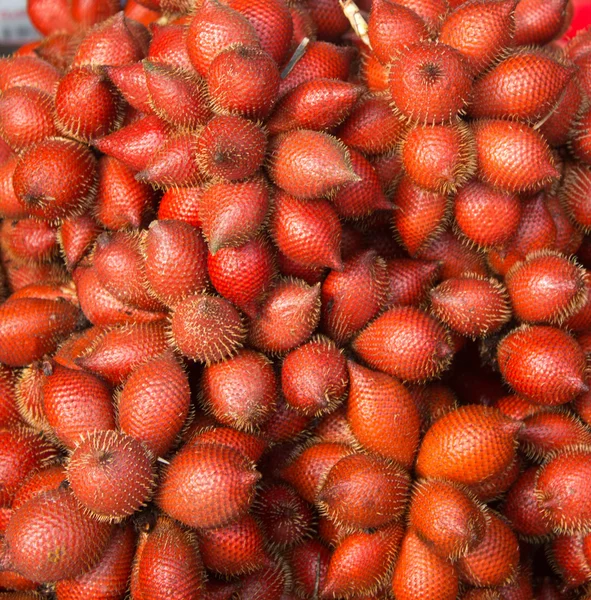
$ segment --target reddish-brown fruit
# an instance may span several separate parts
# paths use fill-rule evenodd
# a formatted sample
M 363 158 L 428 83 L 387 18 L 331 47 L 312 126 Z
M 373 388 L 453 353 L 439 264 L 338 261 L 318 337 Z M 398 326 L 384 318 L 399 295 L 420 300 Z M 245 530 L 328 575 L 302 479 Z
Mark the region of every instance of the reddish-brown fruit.
M 567 333 L 559 329 L 547 326 L 530 326 L 524 325 L 508 334 L 498 345 L 497 358 L 502 375 L 518 394 L 522 394 L 536 403 L 547 405 L 555 405 L 567 403 L 588 389 L 585 383 L 585 372 L 586 362 L 585 355 L 580 345 Z
M 441 0 L 397 0 L 397 3 L 402 5 L 416 12 L 427 24 L 430 30 L 435 34 L 439 29 L 444 16 L 452 2 Z
M 383 95 L 370 95 L 359 102 L 347 119 L 338 130 L 338 137 L 349 147 L 365 154 L 378 154 L 386 152 L 397 146 L 401 140 L 406 128 L 405 124 L 393 113 L 387 98 Z
M 37 470 L 32 469 L 30 474 L 22 484 L 15 495 L 11 507 L 12 511 L 15 511 L 27 502 L 39 494 L 47 491 L 56 490 L 62 486 L 67 479 L 65 467 L 60 462 L 52 462 L 50 465 Z
M 321 39 L 338 40 L 349 28 L 349 24 L 347 19 L 340 8 L 337 0 L 318 0 L 307 6 L 310 15 L 317 27 L 317 34 Z
M 347 391 L 348 381 L 345 358 L 330 339 L 319 336 L 288 354 L 283 361 L 281 372 L 281 387 L 286 401 L 290 406 L 306 415 L 316 415 L 333 410 L 343 399 Z
M 137 22 L 127 19 L 123 12 L 119 12 L 112 17 L 96 25 L 90 29 L 78 47 L 72 63 L 76 67 L 88 65 L 93 66 L 118 66 L 133 63 L 140 60 L 144 57 L 145 49 L 143 37 L 147 34 L 147 30 Z
M 307 46 L 303 57 L 298 61 L 290 72 L 282 81 L 280 87 L 280 97 L 302 83 L 322 78 L 345 81 L 348 79 L 351 66 L 355 53 L 352 48 L 345 46 L 338 46 L 324 41 L 313 41 Z
M 171 342 L 175 348 L 185 356 L 194 360 L 210 364 L 224 359 L 235 354 L 242 345 L 246 336 L 246 331 L 241 317 L 237 310 L 225 299 L 205 294 L 195 294 L 176 304 L 171 319 Z
M 16 196 L 13 185 L 13 175 L 19 159 L 18 155 L 10 153 L 4 162 L 0 161 L 0 214 L 3 218 L 12 219 L 21 219 L 27 217 L 27 208 L 19 200 Z
M 271 415 L 275 406 L 278 385 L 272 364 L 265 356 L 251 350 L 243 350 L 234 357 L 223 362 L 207 366 L 203 372 L 201 387 L 205 409 L 213 414 L 217 421 L 225 425 L 243 430 L 254 430 Z
M 271 135 L 286 132 L 293 129 L 328 130 L 338 125 L 347 117 L 362 94 L 363 88 L 357 85 L 332 79 L 325 79 L 321 78 L 302 83 L 284 96 L 274 109 L 265 126 Z
M 177 188 L 174 187 L 167 190 L 162 197 L 158 209 L 157 218 L 183 221 L 200 228 L 202 224 L 199 215 L 199 201 L 205 189 L 198 187 L 193 187 L 185 188 L 181 187 Z
M 518 535 L 526 539 L 545 539 L 552 531 L 545 519 L 537 503 L 535 488 L 539 467 L 533 466 L 524 471 L 509 490 L 503 504 L 503 515 L 507 518 Z
M 168 347 L 166 340 L 166 331 L 164 322 L 160 321 L 153 323 L 142 323 L 102 329 L 101 333 L 83 350 L 75 361 L 78 366 L 96 373 L 113 385 L 120 385 L 141 364 L 163 353 Z
M 312 430 L 312 435 L 321 442 L 329 442 L 353 445 L 357 442 L 351 431 L 347 418 L 347 409 L 346 405 L 342 405 L 336 410 L 326 415 L 324 415 Z
M 588 500 L 591 493 L 590 481 L 591 467 L 591 450 L 589 446 L 571 446 L 550 455 L 538 472 L 535 484 L 535 493 L 538 505 L 542 511 L 546 521 L 556 532 L 572 534 L 577 531 L 588 531 L 591 525 L 591 505 Z
M 425 190 L 414 182 L 409 176 L 403 176 L 393 196 L 394 205 L 393 222 L 396 232 L 400 240 L 409 253 L 413 256 L 426 247 L 430 241 L 434 239 L 446 224 L 448 218 L 451 211 L 451 203 L 447 195 L 443 193 Z
M 261 303 L 272 285 L 276 270 L 274 254 L 268 243 L 262 238 L 255 238 L 236 248 L 223 248 L 215 253 L 207 255 L 207 268 L 213 285 L 219 293 L 234 304 L 251 317 L 255 316 Z
M 121 161 L 133 169 L 140 171 L 144 169 L 154 153 L 154 149 L 158 148 L 168 140 L 167 125 L 155 115 L 149 115 L 140 118 L 117 131 L 96 141 L 95 145 L 100 151 Z
M 406 173 L 416 184 L 428 190 L 446 193 L 454 191 L 468 180 L 476 170 L 474 141 L 469 128 L 465 125 L 448 126 L 444 125 L 435 125 L 425 126 L 417 125 L 407 132 L 402 143 L 401 150 L 402 163 Z
M 570 165 L 567 170 L 561 188 L 559 196 L 566 211 L 576 225 L 586 232 L 591 232 L 591 203 L 589 199 L 591 196 L 591 169 L 585 165 L 580 163 L 575 165 Z
M 31 87 L 42 91 L 52 96 L 61 77 L 60 71 L 50 64 L 36 57 L 22 56 L 0 59 L 0 91 L 4 92 L 8 89 L 14 87 Z
M 127 65 L 105 67 L 105 71 L 112 82 L 126 101 L 135 109 L 145 114 L 151 114 L 153 111 L 150 101 L 150 97 L 147 86 L 146 75 L 142 62 L 138 62 Z
M 203 128 L 198 137 L 196 145 L 196 158 L 203 175 L 209 178 L 232 180 L 241 180 L 253 176 L 263 163 L 267 144 L 265 132 L 255 123 L 239 116 L 222 115 L 215 117 Z
M 522 424 L 503 415 L 499 410 L 479 405 L 469 405 L 457 409 L 443 416 L 434 423 L 423 438 L 417 459 L 416 472 L 421 477 L 440 477 L 465 485 L 477 485 L 503 474 L 512 464 L 515 458 L 517 442 L 516 435 Z
M 57 88 L 55 100 L 56 119 L 62 132 L 70 137 L 86 142 L 102 137 L 117 128 L 121 121 L 122 114 L 120 100 L 115 90 L 103 72 L 89 67 L 71 69 L 61 80 Z
M 174 444 L 186 421 L 190 410 L 190 390 L 187 376 L 178 361 L 170 354 L 165 354 L 139 366 L 127 380 L 117 397 L 117 419 L 121 431 L 144 443 L 154 456 L 164 456 Z
M 96 189 L 96 160 L 89 148 L 71 140 L 63 138 L 48 138 L 22 154 L 15 169 L 13 179 L 14 191 L 17 197 L 24 205 L 28 213 L 34 216 L 47 219 L 57 219 L 77 213 L 94 197 Z
M 255 178 L 244 182 L 227 183 L 223 182 L 213 184 L 204 191 L 199 199 L 198 213 L 204 235 L 207 239 L 210 252 L 214 254 L 222 248 L 239 246 L 251 239 L 259 232 L 265 221 L 270 207 L 270 190 L 264 178 Z
M 289 563 L 292 569 L 293 587 L 297 597 L 313 596 L 313 594 L 323 589 L 329 562 L 331 557 L 331 553 L 327 547 L 315 539 L 310 539 L 296 546 L 291 554 Z
M 234 521 L 247 512 L 254 497 L 254 487 L 261 475 L 256 471 L 254 463 L 232 448 L 215 444 L 198 444 L 184 446 L 171 460 L 162 477 L 157 498 L 158 505 L 172 517 L 191 527 L 206 528 L 221 527 Z
M 345 262 L 342 272 L 331 271 L 322 286 L 322 314 L 321 321 L 323 330 L 341 346 L 348 341 L 372 319 L 377 315 L 384 305 L 386 298 L 388 282 L 385 261 L 372 250 L 368 250 L 354 256 Z M 362 289 L 364 294 L 359 294 Z
M 225 427 L 210 427 L 199 431 L 189 441 L 190 444 L 212 444 L 226 446 L 236 450 L 256 464 L 260 459 L 267 446 L 267 441 L 260 437 L 231 428 Z M 191 424 L 194 425 L 195 421 Z
M 526 124 L 508 121 L 490 119 L 472 123 L 472 129 L 475 135 L 478 166 L 478 176 L 486 182 L 507 192 L 521 192 L 540 189 L 559 176 L 550 148 L 541 134 Z
M 212 62 L 207 72 L 207 83 L 209 95 L 213 104 L 217 110 L 239 114 L 252 119 L 263 119 L 269 115 L 277 99 L 280 82 L 280 74 L 276 63 L 270 55 L 256 47 L 233 43 L 231 47 L 219 53 Z
M 486 279 L 479 276 L 473 276 L 467 275 L 462 278 L 448 279 L 431 290 L 429 296 L 433 313 L 456 333 L 473 338 L 484 337 L 499 330 L 512 316 L 509 300 L 505 287 L 493 278 Z
M 569 138 L 569 134 L 574 124 L 582 104 L 584 96 L 580 85 L 577 78 L 573 76 L 567 84 L 553 111 L 541 126 L 540 130 L 550 145 L 554 147 L 565 145 Z
M 515 482 L 521 473 L 523 465 L 523 461 L 518 454 L 516 458 L 506 470 L 496 477 L 482 483 L 471 486 L 471 490 L 480 501 L 485 502 L 490 502 L 497 499 L 505 493 Z
M 230 0 L 229 6 L 246 17 L 253 27 L 258 37 L 262 49 L 270 55 L 278 65 L 282 65 L 287 57 L 294 30 L 294 26 L 290 13 L 290 8 L 281 0 Z
M 396 461 L 407 468 L 412 468 L 419 442 L 421 419 L 413 398 L 399 381 L 385 374 L 371 371 L 350 360 L 348 366 L 350 385 L 347 409 L 347 418 L 350 429 L 355 438 L 365 449 Z M 404 431 L 400 432 L 400 423 L 404 423 Z
M 153 322 L 166 318 L 166 312 L 156 312 L 139 309 L 122 302 L 103 286 L 97 275 L 96 268 L 80 266 L 73 272 L 73 279 L 76 285 L 76 290 L 81 309 L 85 316 L 93 325 L 102 326 L 109 326 L 137 322 Z
M 262 351 L 270 353 L 279 353 L 286 352 L 298 346 L 308 340 L 318 325 L 320 318 L 320 285 L 309 286 L 300 280 L 292 279 L 287 279 L 279 282 L 275 288 L 269 293 L 258 314 L 251 322 L 249 333 L 251 344 Z
M 455 600 L 458 594 L 459 586 L 458 574 L 454 565 L 439 556 L 424 542 L 420 539 L 414 530 L 408 529 L 403 540 L 394 571 L 392 583 L 392 592 L 398 600 L 412 600 L 419 598 L 426 600 Z
M 0 308 L 0 361 L 9 366 L 24 366 L 55 351 L 60 342 L 64 340 L 76 327 L 80 317 L 80 310 L 73 304 L 64 300 L 49 300 L 34 298 L 23 298 L 6 301 Z
M 49 432 L 51 429 L 48 423 L 44 412 L 42 388 L 46 378 L 40 362 L 37 361 L 32 364 L 21 371 L 17 381 L 15 389 L 16 399 L 16 407 L 21 418 L 25 423 L 38 431 Z
M 0 226 L 0 246 L 8 253 L 16 259 L 21 261 L 50 262 L 54 257 L 58 249 L 57 244 L 57 228 L 46 221 L 40 221 L 33 219 L 24 219 L 19 221 L 12 221 L 4 220 Z
M 108 0 L 105 2 L 100 2 L 100 0 L 72 0 L 71 9 L 73 19 L 82 26 L 86 28 L 90 27 L 112 16 L 121 9 L 117 0 Z
M 76 24 L 72 16 L 70 3 L 66 0 L 31 0 L 27 5 L 27 13 L 33 25 L 42 35 L 46 36 L 56 31 L 62 30 L 71 32 L 75 30 Z
M 181 127 L 194 128 L 198 125 L 206 122 L 211 114 L 207 102 L 207 98 L 203 81 L 190 72 L 185 71 L 162 64 L 145 60 L 143 66 L 150 105 L 155 114 L 176 126 Z
M 351 446 L 340 443 L 329 443 L 325 442 L 306 446 L 281 472 L 281 477 L 292 485 L 303 498 L 309 502 L 314 503 L 332 467 L 345 456 L 351 455 L 354 451 Z
M 255 48 L 259 47 L 259 39 L 253 26 L 243 15 L 229 7 L 216 2 L 207 2 L 193 17 L 187 32 L 187 49 L 192 65 L 201 76 L 205 77 L 215 57 L 221 52 L 232 45 L 238 43 Z
M 470 100 L 472 83 L 469 64 L 460 52 L 453 48 L 444 44 L 426 41 L 409 45 L 394 57 L 390 67 L 389 82 L 389 91 L 395 111 L 408 120 L 424 123 L 441 123 L 454 120 Z
M 404 533 L 404 527 L 399 522 L 373 532 L 365 532 L 353 533 L 342 540 L 335 549 L 331 557 L 322 591 L 322 598 L 345 597 L 358 597 L 363 594 L 367 594 L 371 597 L 386 581 L 390 573 L 399 550 Z
M 343 266 L 341 259 L 341 225 L 336 211 L 329 201 L 324 199 L 310 200 L 302 200 L 279 190 L 274 199 L 274 208 L 269 227 L 273 240 L 281 252 L 287 257 L 297 263 L 313 268 L 328 267 L 335 270 L 340 270 Z
M 198 135 L 192 132 L 182 132 L 168 138 L 165 142 L 148 161 L 143 169 L 135 175 L 136 179 L 149 183 L 155 187 L 168 188 L 176 185 L 185 186 L 196 186 L 201 184 L 204 180 L 195 156 L 195 151 L 198 141 Z
M 426 298 L 429 290 L 439 278 L 440 266 L 437 262 L 404 258 L 395 258 L 387 261 L 387 270 L 389 285 L 387 307 L 398 305 L 420 305 Z
M 243 581 L 240 593 L 242 600 L 271 600 L 287 598 L 289 600 L 293 600 L 293 596 L 288 596 L 287 591 L 290 586 L 289 572 L 285 564 L 279 561 L 275 562 L 268 558 L 266 558 L 264 567 L 246 576 Z
M 205 582 L 205 574 L 195 535 L 183 529 L 179 524 L 164 516 L 160 516 L 152 530 L 141 536 L 136 552 L 131 581 L 131 591 L 133 599 L 144 600 L 154 600 L 158 598 L 177 598 L 181 600 L 203 597 L 201 592 Z
M 99 159 L 98 166 L 98 189 L 96 202 L 93 208 L 93 213 L 99 223 L 110 230 L 137 229 L 146 223 L 153 213 L 155 201 L 155 193 L 148 184 L 138 181 L 135 177 L 135 171 L 126 164 L 111 156 L 104 156 Z
M 541 322 L 560 323 L 574 314 L 581 308 L 586 299 L 586 273 L 584 269 L 560 253 L 547 251 L 540 251 L 528 255 L 524 261 L 515 264 L 505 275 L 505 280 L 511 301 L 513 312 L 519 320 L 529 322 Z
M 430 33 L 424 20 L 412 9 L 397 3 L 386 0 L 380 0 L 372 3 L 368 24 L 368 35 L 372 51 L 380 62 L 385 65 L 395 58 L 398 53 L 410 44 L 430 38 Z
M 520 0 L 515 9 L 515 33 L 513 41 L 515 45 L 545 45 L 561 34 L 565 18 L 568 0 Z
M 409 515 L 409 524 L 424 541 L 428 542 L 431 548 L 441 557 L 454 560 L 467 554 L 482 541 L 487 527 L 488 513 L 483 505 L 464 489 L 456 484 L 444 480 L 428 479 L 416 482 L 411 499 Z
M 171 307 L 192 294 L 203 291 L 207 286 L 208 282 L 207 271 L 207 247 L 202 237 L 196 228 L 187 223 L 180 221 L 160 219 L 151 223 L 143 241 L 144 269 L 149 288 L 161 302 Z
M 5 282 L 8 289 L 16 291 L 26 286 L 32 285 L 55 284 L 63 284 L 67 279 L 67 274 L 59 262 L 47 263 L 41 263 L 21 262 L 5 255 L 3 262 Z
M 367 87 L 370 92 L 378 94 L 387 91 L 388 87 L 388 77 L 389 71 L 388 66 L 383 65 L 377 58 L 373 52 L 366 50 L 361 52 L 361 59 L 360 74 L 363 82 Z
M 516 395 L 511 395 L 503 396 L 493 402 L 492 406 L 499 409 L 504 414 L 509 417 L 516 420 L 523 420 L 528 416 L 534 414 L 543 410 L 543 406 L 536 404 L 521 396 Z
M 380 457 L 363 454 L 351 454 L 338 461 L 330 470 L 317 496 L 316 504 L 320 512 L 335 522 L 354 529 L 363 529 L 379 527 L 397 520 L 404 514 L 408 497 L 410 478 L 407 471 L 397 464 Z M 373 494 L 367 494 L 368 490 L 373 490 Z
M 481 247 L 495 247 L 502 246 L 509 241 L 516 232 L 519 225 L 522 211 L 521 204 L 517 195 L 513 193 L 506 193 L 488 186 L 475 180 L 473 180 L 460 188 L 454 198 L 454 215 L 456 224 L 461 232 L 472 242 Z
M 583 332 L 591 330 L 591 272 L 588 270 L 583 270 L 585 281 L 584 289 L 585 297 L 583 304 L 574 314 L 565 321 L 565 325 L 571 330 L 577 332 Z
M 152 465 L 153 455 L 141 442 L 126 434 L 114 431 L 97 431 L 81 437 L 70 456 L 67 469 L 70 486 L 77 500 L 98 520 L 120 520 L 134 513 L 146 504 L 152 493 L 155 481 L 155 475 Z
M 546 197 L 546 207 L 554 222 L 556 230 L 556 239 L 554 245 L 555 250 L 568 256 L 577 252 L 580 248 L 584 238 L 584 234 L 569 217 L 565 207 L 557 195 L 551 195 Z
M 152 38 L 147 57 L 152 62 L 156 62 L 186 71 L 190 72 L 194 70 L 192 63 L 189 57 L 188 46 L 186 42 L 188 27 L 184 24 L 178 24 L 172 23 L 165 25 L 160 25 L 155 23 L 150 26 Z
M 487 257 L 489 264 L 494 271 L 501 275 L 505 275 L 512 266 L 517 262 L 525 259 L 526 255 L 537 250 L 554 249 L 557 235 L 557 228 L 545 200 L 545 194 L 543 192 L 532 197 L 521 199 L 522 213 L 518 228 L 514 236 L 504 248 L 497 250 L 490 250 Z
M 420 381 L 436 377 L 448 367 L 454 354 L 449 334 L 435 318 L 420 309 L 408 306 L 391 308 L 367 326 L 358 336 L 352 344 L 355 351 L 369 366 L 401 379 L 411 381 Z
M 88 214 L 82 214 L 77 216 L 69 218 L 62 223 L 59 229 L 58 236 L 58 240 L 60 251 L 67 268 L 71 271 L 76 267 L 78 263 L 91 248 L 101 230 L 94 218 Z
M 479 79 L 474 85 L 472 101 L 469 112 L 473 118 L 501 118 L 535 120 L 544 116 L 555 106 L 568 82 L 574 75 L 574 68 L 560 63 L 542 50 L 528 50 L 517 51 L 503 60 Z
M 53 106 L 53 100 L 52 96 L 40 90 L 26 87 L 15 87 L 4 91 L 0 99 L 0 137 L 16 152 L 23 150 L 51 136 L 57 135 L 57 130 L 54 123 Z
M 93 265 L 96 270 L 96 274 L 102 285 L 118 299 L 122 302 L 136 308 L 155 311 L 163 308 L 162 304 L 148 293 L 144 263 L 144 259 L 141 252 L 141 238 L 136 233 L 118 232 L 111 234 L 105 232 L 98 237 L 93 254 Z
M 56 583 L 55 589 L 58 600 L 79 600 L 85 597 L 91 597 L 95 600 L 111 600 L 123 596 L 127 590 L 129 575 L 131 571 L 136 544 L 136 536 L 132 525 L 129 524 L 115 529 L 110 541 L 99 562 L 92 570 L 73 579 L 65 579 Z
M 272 484 L 263 488 L 259 493 L 255 502 L 254 510 L 257 518 L 266 537 L 273 546 L 283 548 L 296 546 L 302 543 L 305 538 L 309 537 L 313 530 L 314 512 L 312 506 L 302 499 L 294 489 L 284 484 Z
M 354 150 L 350 150 L 350 155 L 352 170 L 358 180 L 343 185 L 331 198 L 339 217 L 355 219 L 361 218 L 382 209 L 387 210 L 392 208 L 392 204 L 384 193 L 380 180 L 372 164 L 360 153 Z
M 313 418 L 305 415 L 295 410 L 285 402 L 280 394 L 277 399 L 275 411 L 272 418 L 268 419 L 260 428 L 260 435 L 271 444 L 279 444 L 283 442 L 289 442 L 301 436 L 311 423 Z
M 483 538 L 475 548 L 469 551 L 467 555 L 459 559 L 458 566 L 461 580 L 476 586 L 499 586 L 510 582 L 515 576 L 519 565 L 520 553 L 517 537 L 509 525 L 494 512 L 490 512 Z
M 266 553 L 264 547 L 265 539 L 257 522 L 249 513 L 225 527 L 203 530 L 198 534 L 200 552 L 204 565 L 207 569 L 229 577 L 248 573 L 262 567 L 265 561 Z
M 43 365 L 46 378 L 43 384 L 43 412 L 56 437 L 68 448 L 73 448 L 82 436 L 89 432 L 96 430 L 115 430 L 115 424 L 114 411 L 111 398 L 111 389 L 103 380 L 85 371 L 69 369 L 60 365 L 48 362 Z
M 1 461 L 0 480 L 1 484 L 0 497 L 0 506 L 10 506 L 17 492 L 29 474 L 38 470 L 54 458 L 56 453 L 55 448 L 45 441 L 37 431 L 24 427 L 0 428 L 0 443 Z
M 591 145 L 586 134 L 589 128 L 591 121 L 591 110 L 586 106 L 578 115 L 575 123 L 571 130 L 569 137 L 569 145 L 571 150 L 575 157 L 587 164 L 591 164 Z
M 436 421 L 448 413 L 454 411 L 458 405 L 457 399 L 453 391 L 446 385 L 439 383 L 428 384 L 409 386 L 408 391 L 410 392 L 422 418 L 422 423 L 421 432 L 423 433 Z
M 574 535 L 560 535 L 550 542 L 548 552 L 551 565 L 553 569 L 567 585 L 570 588 L 578 587 L 588 582 L 591 578 L 591 568 L 585 556 L 584 547 L 584 542 L 585 538 L 584 534 L 576 534 Z
M 301 198 L 310 199 L 327 195 L 347 183 L 359 181 L 359 176 L 354 172 L 349 151 L 341 142 L 329 134 L 308 130 L 295 130 L 276 137 L 272 142 L 271 159 L 268 169 L 269 175 L 273 182 L 289 194 Z
M 6 533 L 12 564 L 21 575 L 40 582 L 49 582 L 61 579 L 75 577 L 95 566 L 99 561 L 109 542 L 112 528 L 109 524 L 100 522 L 85 513 L 69 490 L 60 488 L 55 490 L 42 492 L 24 504 L 13 514 Z
M 498 2 L 489 2 L 485 0 L 472 0 L 453 6 L 454 10 L 445 17 L 439 33 L 439 41 L 448 45 L 461 52 L 472 68 L 475 73 L 480 73 L 494 61 L 511 43 L 514 30 L 514 20 L 513 16 L 515 5 L 514 0 L 502 0 Z
M 17 371 L 10 368 L 4 365 L 0 365 L 0 427 L 15 425 L 21 420 L 17 404 Z

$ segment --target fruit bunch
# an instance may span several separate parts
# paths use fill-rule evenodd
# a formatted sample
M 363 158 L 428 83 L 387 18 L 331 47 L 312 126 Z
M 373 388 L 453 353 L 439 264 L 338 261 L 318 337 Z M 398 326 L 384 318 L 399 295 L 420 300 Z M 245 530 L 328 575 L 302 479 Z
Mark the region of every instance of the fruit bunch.
M 332 0 L 130 0 L 121 12 L 118 0 L 29 0 L 29 16 L 44 37 L 0 60 L 0 493 L 0 591 L 0 598 L 99 600 L 240 600 L 509 600 L 590 598 L 584 586 L 591 583 L 591 395 L 588 376 L 591 331 L 591 32 L 582 32 L 564 46 L 557 43 L 573 16 L 569 0 L 377 0 L 361 3 Z

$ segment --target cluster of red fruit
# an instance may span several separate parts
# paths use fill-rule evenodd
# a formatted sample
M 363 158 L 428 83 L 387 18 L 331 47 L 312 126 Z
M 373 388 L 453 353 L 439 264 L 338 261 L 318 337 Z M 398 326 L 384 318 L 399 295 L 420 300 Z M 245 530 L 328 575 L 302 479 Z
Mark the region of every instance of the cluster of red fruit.
M 586 372 L 591 346 L 591 202 L 591 33 L 581 33 L 563 49 L 554 42 L 569 25 L 569 0 L 375 0 L 358 6 L 333 0 L 135 0 L 120 13 L 119 0 L 29 0 L 29 16 L 45 37 L 0 61 L 0 288 L 9 295 L 0 308 L 0 590 L 0 598 L 82 600 L 134 600 L 350 600 L 511 600 L 584 598 L 591 578 L 591 396 Z

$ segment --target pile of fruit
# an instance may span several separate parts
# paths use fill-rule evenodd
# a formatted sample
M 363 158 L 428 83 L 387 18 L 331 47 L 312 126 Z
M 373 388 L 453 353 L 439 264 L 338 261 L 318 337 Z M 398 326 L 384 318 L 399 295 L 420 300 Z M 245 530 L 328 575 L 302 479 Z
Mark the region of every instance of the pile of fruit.
M 121 12 L 119 0 L 29 0 L 29 17 L 44 37 L 0 60 L 0 586 L 0 598 L 76 600 L 382 600 L 513 600 L 590 598 L 591 570 L 591 397 L 588 368 L 591 344 L 591 32 L 582 32 L 565 45 L 557 43 L 573 17 L 569 0 L 376 0 L 369 2 L 326 0 L 130 0 Z

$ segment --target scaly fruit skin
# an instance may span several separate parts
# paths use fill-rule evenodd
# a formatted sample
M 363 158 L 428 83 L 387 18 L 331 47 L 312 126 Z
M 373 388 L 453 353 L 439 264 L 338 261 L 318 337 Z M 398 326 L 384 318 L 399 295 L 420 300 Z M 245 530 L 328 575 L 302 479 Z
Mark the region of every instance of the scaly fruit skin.
M 171 333 L 173 346 L 186 357 L 208 364 L 220 361 L 236 353 L 238 349 L 242 346 L 246 336 L 246 331 L 241 317 L 237 310 L 225 299 L 205 294 L 197 294 L 188 297 L 176 305 L 171 318 Z
M 189 415 L 191 394 L 187 375 L 178 360 L 169 352 L 139 366 L 127 380 L 117 396 L 117 420 L 121 431 L 144 443 L 154 456 L 164 456 L 173 446 Z
M 172 517 L 191 527 L 204 528 L 220 527 L 230 523 L 248 511 L 254 496 L 254 487 L 260 476 L 252 462 L 239 452 L 229 447 L 216 444 L 198 445 L 186 446 L 173 457 L 163 475 L 156 500 L 159 506 Z
M 412 600 L 418 598 L 429 600 L 453 600 L 457 597 L 459 586 L 459 581 L 456 567 L 433 552 L 426 543 L 421 540 L 413 529 L 408 529 L 403 540 L 399 555 L 395 565 L 392 583 L 392 592 L 398 600 Z
M 538 506 L 541 510 L 545 520 L 555 532 L 563 533 L 588 532 L 591 526 L 591 516 L 588 499 L 590 493 L 589 480 L 590 463 L 589 459 L 591 451 L 589 446 L 572 446 L 550 455 L 538 472 L 535 484 L 535 494 Z
M 353 349 L 369 365 L 390 375 L 408 381 L 423 381 L 436 377 L 449 366 L 453 353 L 450 336 L 442 325 L 426 312 L 414 307 L 395 307 L 385 312 L 366 327 L 353 342 Z
M 567 333 L 557 328 L 546 326 L 530 326 L 524 325 L 508 334 L 498 345 L 497 358 L 500 369 L 506 381 L 519 393 L 539 404 L 548 405 L 565 404 L 588 389 L 585 380 L 585 355 L 579 344 Z
M 427 542 L 436 553 L 444 558 L 453 559 L 463 556 L 479 545 L 484 536 L 489 516 L 485 508 L 463 487 L 444 480 L 426 479 L 415 483 L 410 503 L 409 524 L 423 541 Z
M 201 591 L 205 581 L 205 573 L 194 534 L 187 531 L 174 521 L 161 515 L 150 532 L 141 535 L 136 552 L 131 580 L 131 597 L 135 600 L 142 600 L 150 598 L 176 598 L 183 600 L 201 597 Z
M 347 411 L 347 419 L 351 432 L 357 441 L 366 449 L 396 461 L 407 468 L 411 468 L 419 443 L 421 420 L 415 403 L 410 394 L 399 381 L 385 374 L 371 371 L 352 361 L 347 361 L 350 383 Z M 404 423 L 405 432 L 403 436 L 397 435 L 398 428 L 397 423 Z
M 439 418 L 426 433 L 421 444 L 416 464 L 416 473 L 423 478 L 434 477 L 445 478 L 457 483 L 470 486 L 477 485 L 501 475 L 509 468 L 515 459 L 517 443 L 516 435 L 521 426 L 519 422 L 504 416 L 499 410 L 477 405 L 469 405 L 457 409 Z
M 88 570 L 97 564 L 108 544 L 112 531 L 111 525 L 94 520 L 82 510 L 70 490 L 57 489 L 50 491 L 42 492 L 21 506 L 12 517 L 6 532 L 6 536 L 14 568 L 23 575 L 36 581 L 55 581 L 61 579 L 75 577 Z
M 377 456 L 355 453 L 340 459 L 329 471 L 318 493 L 316 504 L 321 513 L 338 524 L 354 530 L 380 527 L 396 521 L 404 514 L 407 504 L 410 480 L 408 472 L 398 464 Z M 367 489 L 375 489 L 375 494 L 368 496 Z
M 469 65 L 459 51 L 445 44 L 426 41 L 408 45 L 403 51 L 396 55 L 390 65 L 389 90 L 394 110 L 410 121 L 435 124 L 453 121 L 470 100 L 472 84 Z
M 77 500 L 98 519 L 110 521 L 120 520 L 134 513 L 147 503 L 153 491 L 155 480 L 152 464 L 153 457 L 150 451 L 140 442 L 125 434 L 113 431 L 97 431 L 81 438 L 70 456 L 67 467 L 68 481 Z
M 80 313 L 78 308 L 69 302 L 65 301 L 39 299 L 35 298 L 23 298 L 6 301 L 0 308 L 0 361 L 9 366 L 24 366 L 56 350 L 58 344 L 74 331 L 78 322 Z

